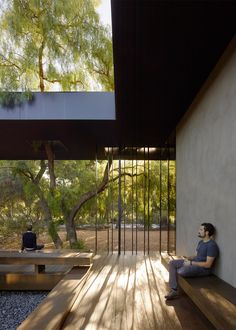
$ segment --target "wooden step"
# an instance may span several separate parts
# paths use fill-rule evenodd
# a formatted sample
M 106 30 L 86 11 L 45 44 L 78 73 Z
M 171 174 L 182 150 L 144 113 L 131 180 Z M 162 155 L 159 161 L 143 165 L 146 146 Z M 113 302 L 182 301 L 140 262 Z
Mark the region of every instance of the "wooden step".
M 27 319 L 16 329 L 21 330 L 34 330 L 38 329 L 47 330 L 52 330 L 60 329 L 66 317 L 70 311 L 73 304 L 77 296 L 79 288 L 88 275 L 90 267 L 74 267 L 54 288 L 35 310 L 27 317 Z

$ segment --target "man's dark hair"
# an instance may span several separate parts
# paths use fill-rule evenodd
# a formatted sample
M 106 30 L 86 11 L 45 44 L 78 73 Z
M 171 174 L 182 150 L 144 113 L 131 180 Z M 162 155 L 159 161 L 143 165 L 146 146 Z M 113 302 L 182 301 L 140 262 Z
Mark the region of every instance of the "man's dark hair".
M 32 231 L 32 225 L 30 224 L 28 225 L 27 226 L 27 231 Z
M 215 227 L 210 223 L 202 223 L 201 226 L 204 226 L 204 230 L 207 231 L 208 231 L 209 235 L 210 236 L 214 235 L 215 231 Z

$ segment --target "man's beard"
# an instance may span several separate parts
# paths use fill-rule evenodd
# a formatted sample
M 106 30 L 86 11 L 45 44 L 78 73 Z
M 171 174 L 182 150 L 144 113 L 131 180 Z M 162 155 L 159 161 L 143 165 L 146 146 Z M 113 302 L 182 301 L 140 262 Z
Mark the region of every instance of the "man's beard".
M 204 238 L 206 236 L 204 235 L 200 235 L 202 234 L 198 233 L 198 237 L 200 238 Z

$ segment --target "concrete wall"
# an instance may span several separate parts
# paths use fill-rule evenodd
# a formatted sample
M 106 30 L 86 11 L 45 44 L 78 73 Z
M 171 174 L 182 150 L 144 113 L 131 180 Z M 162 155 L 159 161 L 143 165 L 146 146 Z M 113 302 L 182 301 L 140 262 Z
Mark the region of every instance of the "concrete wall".
M 197 233 L 200 222 L 212 222 L 217 228 L 216 240 L 220 249 L 220 257 L 215 268 L 215 273 L 221 278 L 236 287 L 236 37 L 221 59 L 184 118 L 177 127 L 177 236 L 177 254 L 184 255 L 193 254 L 198 240 Z

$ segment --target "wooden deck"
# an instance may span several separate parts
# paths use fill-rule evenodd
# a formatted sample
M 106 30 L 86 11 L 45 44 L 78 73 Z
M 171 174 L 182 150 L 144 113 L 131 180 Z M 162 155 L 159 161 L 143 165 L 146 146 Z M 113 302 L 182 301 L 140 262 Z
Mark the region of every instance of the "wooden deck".
M 18 251 L 0 250 L 0 264 L 22 264 L 27 265 L 25 264 L 31 265 L 29 264 L 41 265 L 45 264 L 50 265 L 75 265 L 73 266 L 87 265 L 91 263 L 92 253 L 82 253 L 75 250 L 42 250 L 30 252 L 19 253 Z
M 75 266 L 81 266 L 90 265 L 92 260 L 92 253 L 79 253 L 78 251 L 70 250 L 45 250 L 38 252 L 30 252 L 20 253 L 17 251 L 0 250 L 0 290 L 50 290 Z
M 201 330 L 214 328 L 187 296 L 183 294 L 180 298 L 170 302 L 165 302 L 164 295 L 168 289 L 167 285 L 168 273 L 161 263 L 159 256 L 148 256 L 127 254 L 120 256 L 116 255 L 100 256 L 95 256 L 93 265 L 85 280 L 79 287 L 76 293 L 76 299 L 63 324 L 58 328 L 63 330 L 86 329 L 106 329 L 113 330 L 138 329 L 142 330 L 161 329 L 161 330 L 182 329 Z
M 71 307 L 72 307 L 77 295 L 77 292 L 88 274 L 90 267 L 86 267 L 75 267 L 63 277 L 63 278 L 53 289 L 42 302 L 38 306 L 21 324 L 17 329 L 20 330 L 53 330 L 60 329 L 63 322 L 70 311 Z
M 213 274 L 209 276 L 199 277 L 185 278 L 179 275 L 178 276 L 178 281 L 179 285 L 186 293 L 198 307 L 207 318 L 217 329 L 236 330 L 236 289 L 232 286 Z M 161 260 L 164 266 L 169 270 L 169 262 L 174 259 L 178 259 L 180 257 L 162 253 Z

